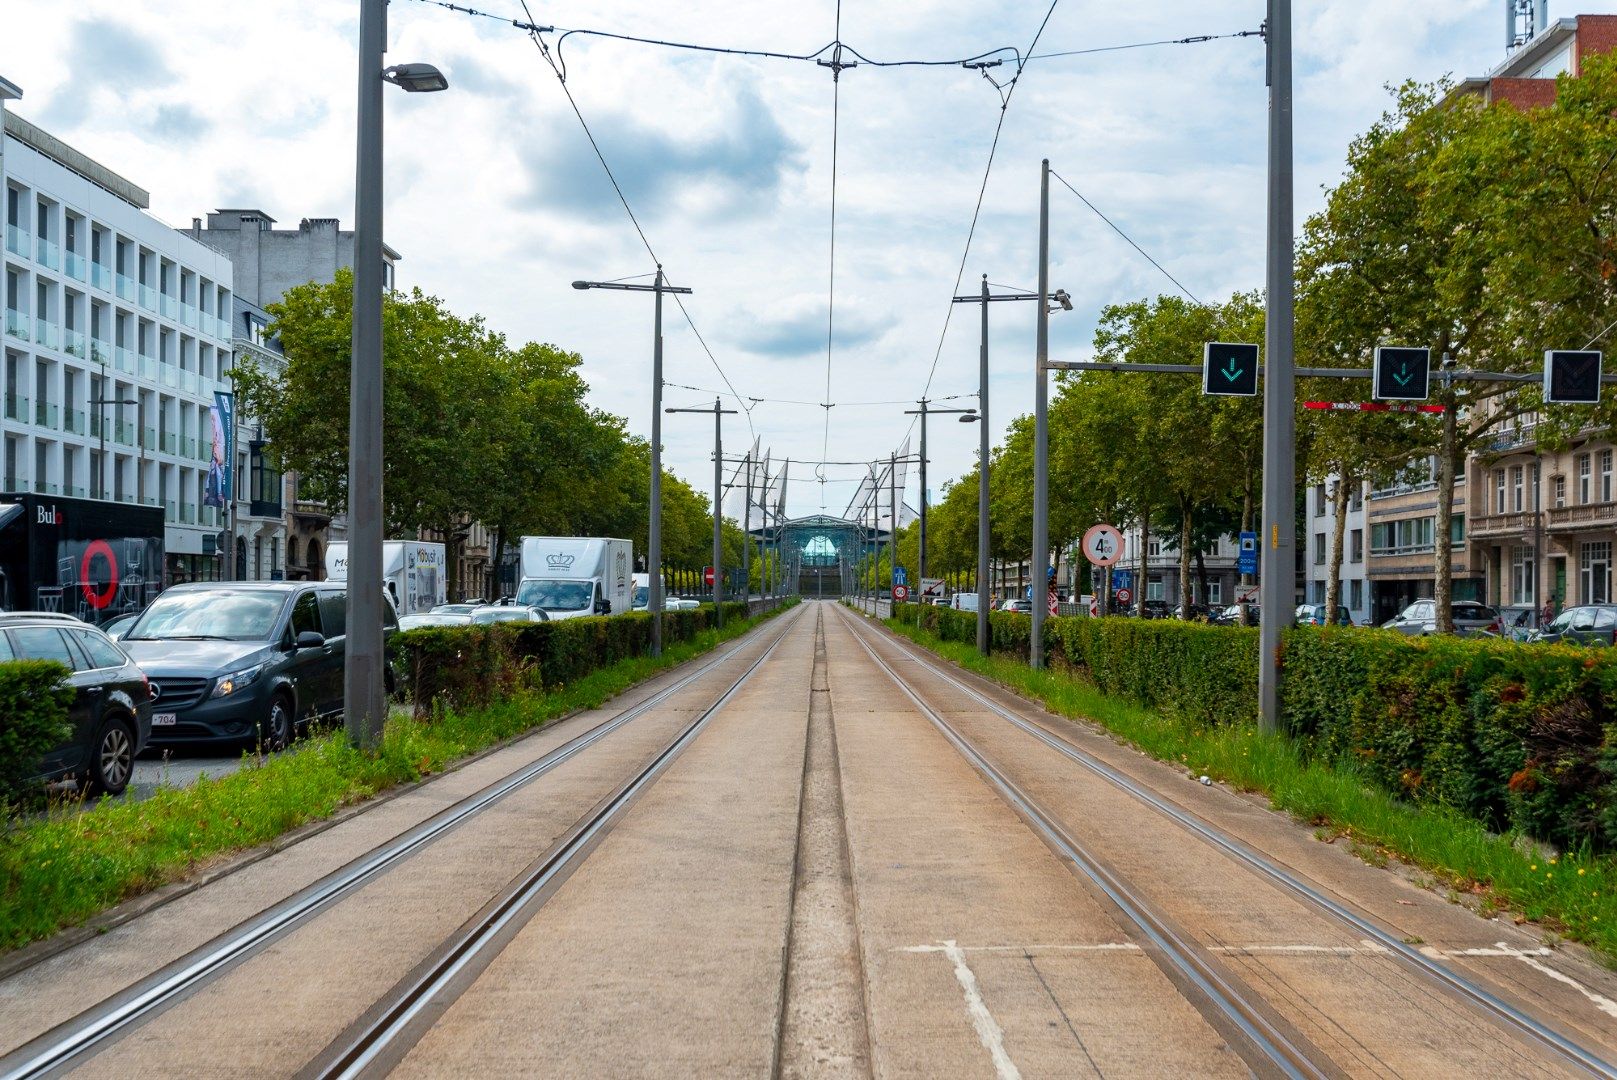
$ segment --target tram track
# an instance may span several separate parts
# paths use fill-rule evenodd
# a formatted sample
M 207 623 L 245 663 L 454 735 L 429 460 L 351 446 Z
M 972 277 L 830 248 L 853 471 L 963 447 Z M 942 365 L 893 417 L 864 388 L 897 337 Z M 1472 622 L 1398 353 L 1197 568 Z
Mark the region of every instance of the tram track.
M 109 1044 L 152 1019 L 395 868 L 487 810 L 646 715 L 756 645 L 746 639 L 658 691 L 380 845 L 105 1000 L 0 1057 L 0 1080 L 58 1075 L 97 1054 Z M 801 611 L 783 620 L 781 629 L 753 661 L 700 716 L 705 719 L 727 701 L 786 637 L 802 618 Z M 669 751 L 699 731 L 700 718 L 655 757 L 651 765 L 672 760 Z M 578 838 L 583 821 L 563 835 L 562 844 Z
M 871 643 L 874 638 L 890 644 L 926 678 L 914 682 L 933 693 L 939 685 L 952 691 L 1144 805 L 1258 877 L 1291 896 L 1351 936 L 1360 939 L 1430 987 L 1520 1039 L 1575 1074 L 1617 1078 L 1617 1069 L 1597 1052 L 1534 1017 L 1438 959 L 1426 954 L 1380 923 L 1329 896 L 1292 871 L 1030 719 L 1004 707 L 908 643 L 863 626 L 863 620 L 843 614 L 852 634 L 872 659 L 973 766 L 1063 855 L 1071 859 L 1059 823 L 1039 821 L 1042 811 L 983 751 L 912 688 Z M 1190 943 L 1192 952 L 1213 953 L 1217 951 Z M 1227 1003 L 1243 1013 L 1239 1000 Z M 1285 1046 L 1271 1044 L 1285 1058 Z M 1284 1070 L 1284 1066 L 1265 1053 L 1265 1057 Z

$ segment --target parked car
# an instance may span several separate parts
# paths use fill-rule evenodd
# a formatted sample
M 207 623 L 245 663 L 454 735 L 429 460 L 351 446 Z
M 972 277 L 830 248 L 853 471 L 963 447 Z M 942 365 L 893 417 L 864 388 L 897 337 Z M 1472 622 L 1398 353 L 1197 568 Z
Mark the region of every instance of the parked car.
M 979 595 L 975 592 L 958 592 L 948 599 L 947 606 L 954 610 L 976 613 L 979 607 Z
M 1323 626 L 1327 624 L 1328 607 L 1323 604 L 1305 604 L 1298 607 L 1295 612 L 1295 620 L 1298 625 Z M 1354 626 L 1349 610 L 1344 606 L 1338 605 L 1336 626 Z
M 64 614 L 19 612 L 0 615 L 0 660 L 56 660 L 70 669 L 66 682 L 76 691 L 68 713 L 73 732 L 67 742 L 48 751 L 41 763 L 38 776 L 43 782 L 74 777 L 88 790 L 116 795 L 126 790 L 136 758 L 150 738 L 152 709 L 148 679 L 136 663 L 102 631 Z
M 300 724 L 342 713 L 347 594 L 343 583 L 277 582 L 214 582 L 173 585 L 155 600 L 123 637 L 121 645 L 146 672 L 152 687 L 152 746 L 258 743 L 268 749 L 281 749 L 293 739 Z M 390 651 L 384 676 L 390 694 L 400 683 Z M 383 601 L 385 627 L 397 629 L 397 617 L 390 603 Z
M 1032 610 L 1032 601 L 1025 599 L 1007 599 L 1002 604 L 1000 610 L 1004 611 L 1031 614 Z
M 1505 639 L 1517 641 L 1537 640 L 1539 636 L 1537 632 L 1540 625 L 1539 610 L 1536 605 L 1510 605 L 1499 609 L 1500 627 L 1498 634 Z
M 1539 632 L 1534 639 L 1545 642 L 1586 645 L 1611 646 L 1617 638 L 1617 604 L 1596 604 L 1573 607 L 1563 612 Z
M 1170 617 L 1171 612 L 1166 600 L 1144 600 L 1140 607 L 1141 617 L 1150 619 L 1154 618 L 1158 619 Z
M 119 616 L 101 625 L 100 629 L 110 638 L 115 641 L 121 637 L 139 616 L 138 612 Z
M 468 616 L 471 624 L 489 624 L 499 622 L 550 622 L 548 614 L 542 609 L 519 605 L 494 605 L 477 608 Z
M 472 623 L 472 614 L 444 613 L 433 612 L 427 613 L 401 616 L 399 620 L 399 630 L 404 631 L 427 627 L 462 626 Z
M 1486 605 L 1476 602 L 1463 601 L 1451 603 L 1451 615 L 1455 634 L 1464 636 L 1485 632 L 1497 633 L 1500 629 L 1498 612 Z M 1382 624 L 1382 628 L 1396 630 L 1407 635 L 1418 636 L 1436 633 L 1435 601 L 1427 599 L 1414 601 L 1390 621 Z
M 1209 614 L 1209 609 L 1203 605 L 1194 603 L 1190 605 L 1188 617 L 1191 621 L 1201 620 L 1207 618 Z M 1186 618 L 1183 604 L 1175 606 L 1168 617 L 1175 619 Z
M 432 608 L 429 614 L 449 614 L 468 615 L 481 607 L 486 606 L 481 600 L 476 602 L 449 603 L 438 605 Z

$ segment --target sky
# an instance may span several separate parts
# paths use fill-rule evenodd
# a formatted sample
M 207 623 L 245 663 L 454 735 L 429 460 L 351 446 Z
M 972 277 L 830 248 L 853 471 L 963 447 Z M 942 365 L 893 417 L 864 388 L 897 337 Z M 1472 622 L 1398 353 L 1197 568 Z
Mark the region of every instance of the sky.
M 1001 107 L 1009 63 L 982 73 L 957 66 L 828 68 L 814 63 L 722 55 L 587 36 L 544 36 L 575 100 L 671 282 L 694 291 L 665 310 L 665 406 L 706 405 L 733 386 L 748 408 L 724 419 L 727 456 L 760 441 L 775 463 L 792 458 L 788 514 L 843 513 L 865 466 L 800 463 L 884 459 L 912 432 L 914 400 L 925 394 L 948 408 L 976 405 L 980 310 L 949 299 L 980 284 L 1036 289 L 1040 158 L 1203 301 L 1261 287 L 1264 271 L 1267 95 L 1262 39 L 1233 38 L 1030 60 L 1011 95 L 986 188 L 982 180 Z M 524 17 L 521 0 L 468 0 L 499 19 L 474 17 L 415 0 L 391 3 L 387 62 L 431 61 L 452 84 L 445 94 L 386 93 L 386 241 L 403 255 L 397 282 L 437 296 L 518 342 L 537 339 L 580 354 L 593 405 L 625 417 L 634 434 L 650 433 L 652 306 L 649 294 L 571 290 L 569 282 L 648 275 L 656 265 L 614 192 L 556 75 L 532 40 L 505 20 Z M 25 91 L 13 110 L 152 192 L 152 213 L 178 227 L 218 207 L 259 207 L 288 228 L 307 216 L 353 220 L 357 2 L 290 0 L 6 0 L 7 37 L 31 47 L 6 50 L 0 73 Z M 1389 85 L 1484 74 L 1505 58 L 1503 0 L 1317 0 L 1296 5 L 1296 192 L 1299 228 L 1340 176 L 1347 146 L 1390 106 Z M 529 2 L 536 23 L 698 44 L 808 54 L 837 39 L 871 60 L 962 59 L 1007 46 L 1026 52 L 1049 0 L 859 2 L 692 0 L 677 5 L 615 0 Z M 1052 358 L 1086 359 L 1103 307 L 1178 289 L 1058 182 L 1051 192 L 1051 287 L 1068 291 L 1075 310 L 1051 316 Z M 1257 30 L 1264 0 L 1163 0 L 1141 4 L 1057 0 L 1034 55 Z M 991 306 L 991 429 L 1033 409 L 1034 304 Z M 711 484 L 712 422 L 697 415 L 664 416 L 665 465 L 703 490 Z M 975 463 L 977 428 L 939 416 L 929 430 L 931 499 Z M 1617 11 L 1617 0 L 1551 1 L 1550 17 Z M 982 212 L 961 266 L 980 187 Z

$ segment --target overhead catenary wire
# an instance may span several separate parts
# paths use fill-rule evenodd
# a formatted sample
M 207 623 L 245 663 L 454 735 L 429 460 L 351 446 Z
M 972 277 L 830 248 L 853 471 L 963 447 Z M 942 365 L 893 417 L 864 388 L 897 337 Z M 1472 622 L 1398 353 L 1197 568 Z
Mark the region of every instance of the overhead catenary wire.
M 826 365 L 822 449 L 822 457 L 828 454 L 834 347 L 835 279 L 836 261 L 836 213 L 837 209 L 841 58 L 840 45 L 830 61 L 833 78 L 833 115 L 831 157 L 830 207 Z M 840 41 L 841 0 L 836 0 L 835 37 Z
M 1149 254 L 1122 229 L 1063 177 L 1052 168 L 1051 174 L 1137 252 L 1166 277 L 1188 298 L 1199 307 L 1207 306 L 1154 258 Z

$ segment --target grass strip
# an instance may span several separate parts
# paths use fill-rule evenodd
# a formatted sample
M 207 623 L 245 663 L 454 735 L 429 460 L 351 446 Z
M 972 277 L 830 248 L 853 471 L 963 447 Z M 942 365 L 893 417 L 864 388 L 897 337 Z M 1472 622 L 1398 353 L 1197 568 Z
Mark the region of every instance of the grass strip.
M 368 754 L 350 746 L 341 730 L 321 732 L 260 763 L 250 752 L 244 768 L 218 779 L 204 778 L 189 786 L 162 789 L 144 801 L 106 800 L 81 811 L 76 803 L 57 806 L 43 817 L 15 820 L 0 837 L 0 951 L 13 949 L 79 924 L 115 904 L 180 879 L 220 857 L 252 848 L 400 784 L 421 780 L 460 759 L 575 710 L 595 708 L 635 684 L 737 637 L 778 611 L 703 632 L 692 640 L 668 647 L 661 658 L 637 657 L 594 671 L 574 683 L 551 692 L 529 692 L 482 709 L 419 720 L 396 714 L 388 722 L 378 751 Z
M 1617 858 L 1577 852 L 1556 855 L 1518 837 L 1493 834 L 1473 820 L 1445 808 L 1413 805 L 1359 777 L 1349 764 L 1311 759 L 1301 744 L 1283 735 L 1267 736 L 1248 725 L 1209 725 L 1185 721 L 1103 694 L 1068 672 L 1032 669 L 1022 661 L 1000 656 L 984 658 L 970 645 L 942 640 L 911 625 L 887 619 L 887 627 L 940 656 L 1042 704 L 1061 716 L 1095 722 L 1152 757 L 1269 798 L 1271 805 L 1321 829 L 1322 837 L 1345 837 L 1359 856 L 1381 865 L 1392 855 L 1421 868 L 1448 890 L 1451 901 L 1472 893 L 1484 915 L 1506 911 L 1594 949 L 1606 963 L 1617 966 Z

